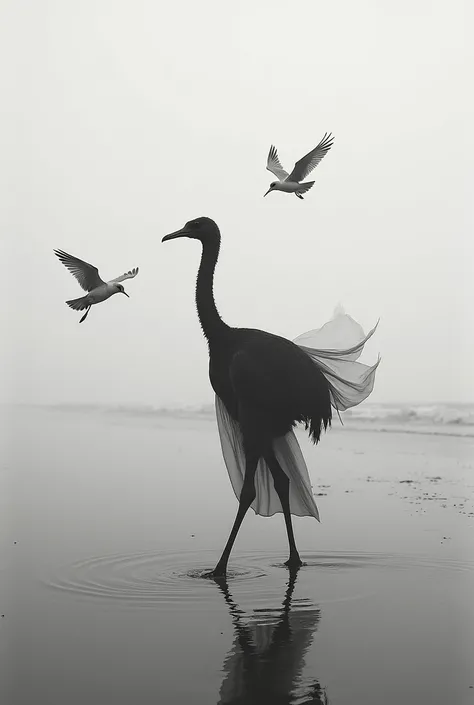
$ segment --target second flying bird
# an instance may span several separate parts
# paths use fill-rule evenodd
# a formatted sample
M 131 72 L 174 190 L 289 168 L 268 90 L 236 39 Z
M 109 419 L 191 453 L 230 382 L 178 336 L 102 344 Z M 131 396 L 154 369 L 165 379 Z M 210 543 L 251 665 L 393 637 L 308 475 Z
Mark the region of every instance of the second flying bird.
M 116 293 L 121 293 L 128 296 L 120 282 L 133 278 L 138 274 L 138 268 L 134 268 L 120 276 L 108 282 L 102 280 L 96 267 L 61 250 L 54 250 L 56 255 L 77 280 L 82 288 L 88 293 L 84 296 L 76 299 L 66 301 L 67 305 L 74 310 L 80 311 L 87 309 L 85 314 L 80 320 L 81 324 L 86 318 L 92 305 L 102 302 L 109 298 Z
M 303 182 L 304 180 L 319 163 L 332 146 L 334 139 L 330 133 L 325 135 L 318 145 L 305 156 L 295 163 L 293 170 L 290 174 L 284 170 L 280 162 L 276 148 L 273 144 L 270 149 L 267 161 L 267 169 L 278 177 L 279 181 L 272 182 L 269 189 L 264 195 L 277 190 L 295 194 L 298 198 L 303 199 L 303 195 L 314 185 L 315 181 Z

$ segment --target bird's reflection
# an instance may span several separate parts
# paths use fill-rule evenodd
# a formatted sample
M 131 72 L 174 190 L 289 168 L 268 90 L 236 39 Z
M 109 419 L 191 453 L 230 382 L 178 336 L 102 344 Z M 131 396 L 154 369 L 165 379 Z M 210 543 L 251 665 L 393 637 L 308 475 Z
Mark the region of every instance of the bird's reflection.
M 289 580 L 281 609 L 255 612 L 250 619 L 238 608 L 233 599 L 226 581 L 222 580 L 217 583 L 229 608 L 234 628 L 234 643 L 224 663 L 225 676 L 220 691 L 219 705 L 263 705 L 267 703 L 274 705 L 291 705 L 296 702 L 300 705 L 325 705 L 329 703 L 325 691 L 316 679 L 303 683 L 301 678 L 305 654 L 310 646 L 320 618 L 320 609 L 300 610 L 291 610 L 292 597 L 299 569 L 290 570 Z

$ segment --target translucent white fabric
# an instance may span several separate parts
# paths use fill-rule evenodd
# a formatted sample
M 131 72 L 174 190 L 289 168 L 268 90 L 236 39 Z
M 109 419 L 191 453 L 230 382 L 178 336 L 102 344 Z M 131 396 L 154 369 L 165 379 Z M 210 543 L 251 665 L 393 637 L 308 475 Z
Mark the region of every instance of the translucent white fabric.
M 372 367 L 355 361 L 360 357 L 365 344 L 374 333 L 378 324 L 365 336 L 362 327 L 346 313 L 336 312 L 335 317 L 321 328 L 310 331 L 299 336 L 293 341 L 313 359 L 325 376 L 329 384 L 332 405 L 338 412 L 343 411 L 362 402 L 373 390 L 376 370 L 380 362 L 380 357 Z
M 293 431 L 285 436 L 275 439 L 273 446 L 277 460 L 290 480 L 289 492 L 290 508 L 291 513 L 297 516 L 312 516 L 319 520 L 319 513 L 313 495 L 308 470 L 297 440 Z M 245 471 L 245 458 L 242 435 L 239 425 L 228 413 L 221 399 L 216 395 L 215 400 L 217 421 L 223 455 L 231 483 L 237 498 L 239 499 L 243 483 Z M 262 457 L 259 461 L 255 477 L 256 498 L 251 506 L 255 513 L 264 516 L 269 516 L 282 511 L 281 503 L 275 490 L 271 473 Z
M 320 328 L 301 335 L 293 341 L 311 357 L 328 381 L 332 406 L 339 412 L 358 404 L 370 394 L 374 385 L 375 373 L 381 358 L 372 366 L 357 362 L 365 344 L 375 331 L 377 325 L 365 336 L 362 327 L 348 315 L 338 309 L 333 319 Z M 293 430 L 285 436 L 274 440 L 273 447 L 278 462 L 290 480 L 290 513 L 297 516 L 313 516 L 319 521 L 319 513 L 314 497 L 307 467 Z M 220 398 L 216 396 L 215 400 L 217 421 L 223 455 L 233 489 L 239 500 L 245 473 L 245 460 L 242 435 L 238 423 L 231 418 Z M 270 471 L 264 460 L 260 459 L 255 477 L 256 498 L 251 506 L 255 513 L 264 516 L 270 516 L 283 510 L 275 489 Z

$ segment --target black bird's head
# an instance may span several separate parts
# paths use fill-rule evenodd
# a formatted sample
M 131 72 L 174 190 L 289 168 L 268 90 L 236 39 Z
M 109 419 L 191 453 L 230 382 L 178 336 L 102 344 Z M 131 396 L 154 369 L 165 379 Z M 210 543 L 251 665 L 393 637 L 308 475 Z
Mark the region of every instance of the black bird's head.
M 183 237 L 200 240 L 204 244 L 207 242 L 218 242 L 220 238 L 219 230 L 217 225 L 212 219 L 205 217 L 198 217 L 198 218 L 188 221 L 183 228 L 167 235 L 162 238 L 162 242 Z

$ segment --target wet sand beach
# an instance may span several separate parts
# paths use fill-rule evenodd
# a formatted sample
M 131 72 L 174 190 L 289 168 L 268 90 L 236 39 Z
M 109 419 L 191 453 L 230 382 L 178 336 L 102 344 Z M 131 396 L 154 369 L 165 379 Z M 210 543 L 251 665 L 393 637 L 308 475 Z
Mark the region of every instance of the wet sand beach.
M 287 541 L 282 514 L 266 519 L 248 512 L 231 557 L 228 581 L 221 585 L 200 576 L 216 564 L 238 507 L 224 466 L 214 419 L 76 409 L 19 408 L 4 410 L 1 473 L 2 499 L 0 652 L 2 663 L 2 702 L 11 705 L 84 705 L 274 704 L 397 705 L 401 703 L 467 705 L 474 703 L 474 564 L 473 437 L 396 428 L 388 432 L 335 423 L 316 448 L 298 434 L 307 461 L 322 520 L 294 519 L 296 538 L 305 566 L 291 575 L 283 564 L 287 557 Z

